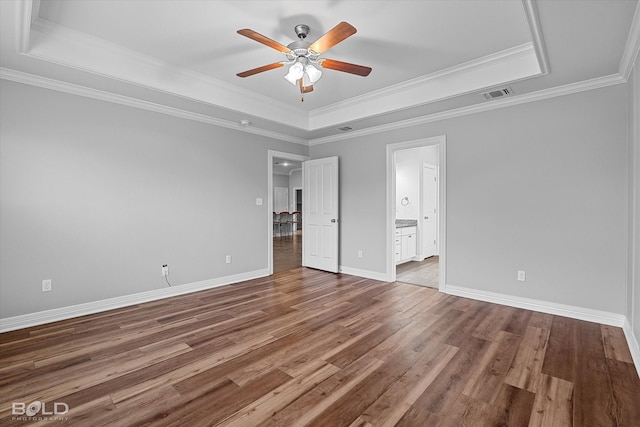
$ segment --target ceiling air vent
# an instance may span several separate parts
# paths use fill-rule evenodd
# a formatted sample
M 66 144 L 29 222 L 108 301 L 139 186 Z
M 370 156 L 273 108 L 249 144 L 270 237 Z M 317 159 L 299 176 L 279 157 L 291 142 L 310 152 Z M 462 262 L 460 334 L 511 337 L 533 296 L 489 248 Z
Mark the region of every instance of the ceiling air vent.
M 347 126 L 342 127 L 338 128 L 339 130 L 344 132 L 352 130 L 354 128 Z
M 482 94 L 484 98 L 488 100 L 492 99 L 501 98 L 507 96 L 513 95 L 513 91 L 511 87 L 505 87 L 507 88 L 496 89 Z

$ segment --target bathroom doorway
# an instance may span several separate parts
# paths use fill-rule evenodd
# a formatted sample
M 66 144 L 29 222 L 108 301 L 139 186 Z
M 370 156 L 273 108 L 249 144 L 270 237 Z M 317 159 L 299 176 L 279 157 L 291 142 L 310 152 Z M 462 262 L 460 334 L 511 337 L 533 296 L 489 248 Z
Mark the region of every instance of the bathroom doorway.
M 387 149 L 388 161 L 388 225 L 390 244 L 388 259 L 388 280 L 404 282 L 444 290 L 444 261 L 445 235 L 444 230 L 445 170 L 445 136 L 421 140 L 389 145 Z

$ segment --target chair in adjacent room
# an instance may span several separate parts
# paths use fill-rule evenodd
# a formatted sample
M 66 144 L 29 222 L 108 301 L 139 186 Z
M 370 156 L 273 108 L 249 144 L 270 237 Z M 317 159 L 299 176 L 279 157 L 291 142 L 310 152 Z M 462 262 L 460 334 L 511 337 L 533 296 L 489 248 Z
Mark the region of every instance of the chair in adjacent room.
M 277 230 L 277 234 L 280 235 L 281 231 L 280 215 L 278 213 L 274 212 L 273 213 L 273 234 L 275 237 L 276 233 L 276 228 Z
M 302 229 L 302 213 L 299 211 L 295 211 L 291 213 L 291 228 L 293 234 L 297 231 L 301 231 Z
M 291 214 L 287 211 L 283 211 L 279 213 L 279 223 L 281 228 L 280 233 L 281 236 L 282 234 L 282 227 L 286 228 L 285 229 L 285 235 L 289 235 L 291 224 L 290 222 L 291 218 Z

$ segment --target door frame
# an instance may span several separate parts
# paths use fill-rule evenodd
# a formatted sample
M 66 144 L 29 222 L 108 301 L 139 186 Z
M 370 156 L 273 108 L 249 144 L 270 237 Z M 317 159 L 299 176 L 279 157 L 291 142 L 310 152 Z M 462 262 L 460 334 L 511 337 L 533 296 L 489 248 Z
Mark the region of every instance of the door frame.
M 291 209 L 288 211 L 292 212 L 297 211 L 298 198 L 297 197 L 297 190 L 299 190 L 303 191 L 303 186 L 299 186 L 295 187 L 291 187 L 292 189 L 292 198 L 293 202 L 291 204 Z M 304 177 L 301 178 L 304 179 Z M 304 197 L 304 196 L 305 195 L 301 196 Z
M 395 210 L 396 190 L 396 152 L 407 149 L 436 145 L 439 145 L 439 161 L 438 176 L 439 184 L 438 188 L 439 206 L 438 238 L 439 246 L 439 291 L 445 292 L 446 288 L 446 135 L 438 136 L 390 144 L 386 146 L 387 169 L 386 232 L 386 270 L 387 280 L 391 282 L 396 281 L 395 248 L 395 226 L 396 214 Z
M 267 263 L 268 275 L 273 275 L 273 205 L 274 201 L 273 170 L 273 158 L 280 158 L 295 161 L 299 161 L 303 162 L 309 160 L 309 156 L 295 154 L 270 150 L 268 150 L 268 170 L 267 183 L 268 187 L 267 208 L 266 214 L 267 218 Z M 303 172 L 302 182 L 304 183 L 304 170 Z

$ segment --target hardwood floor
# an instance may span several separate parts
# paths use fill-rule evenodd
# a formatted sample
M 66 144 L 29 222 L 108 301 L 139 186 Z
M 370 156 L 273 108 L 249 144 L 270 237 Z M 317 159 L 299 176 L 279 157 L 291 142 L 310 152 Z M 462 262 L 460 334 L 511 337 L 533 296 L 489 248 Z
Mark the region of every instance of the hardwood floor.
M 438 289 L 439 285 L 439 256 L 433 256 L 420 261 L 410 261 L 396 266 L 396 281 L 430 287 Z
M 296 232 L 292 235 L 287 235 L 277 236 L 273 238 L 273 269 L 274 273 L 286 271 L 298 267 L 302 266 L 302 236 L 301 232 Z
M 51 416 L 52 424 L 90 426 L 200 426 L 303 426 L 640 426 L 640 385 L 622 329 L 441 294 L 433 289 L 401 283 L 390 283 L 299 268 L 267 277 L 205 291 L 7 333 L 0 334 L 0 425 L 44 425 Z M 12 404 L 24 404 L 23 413 L 33 401 L 43 402 L 47 413 L 58 407 L 59 415 L 34 412 L 42 421 L 12 417 Z

